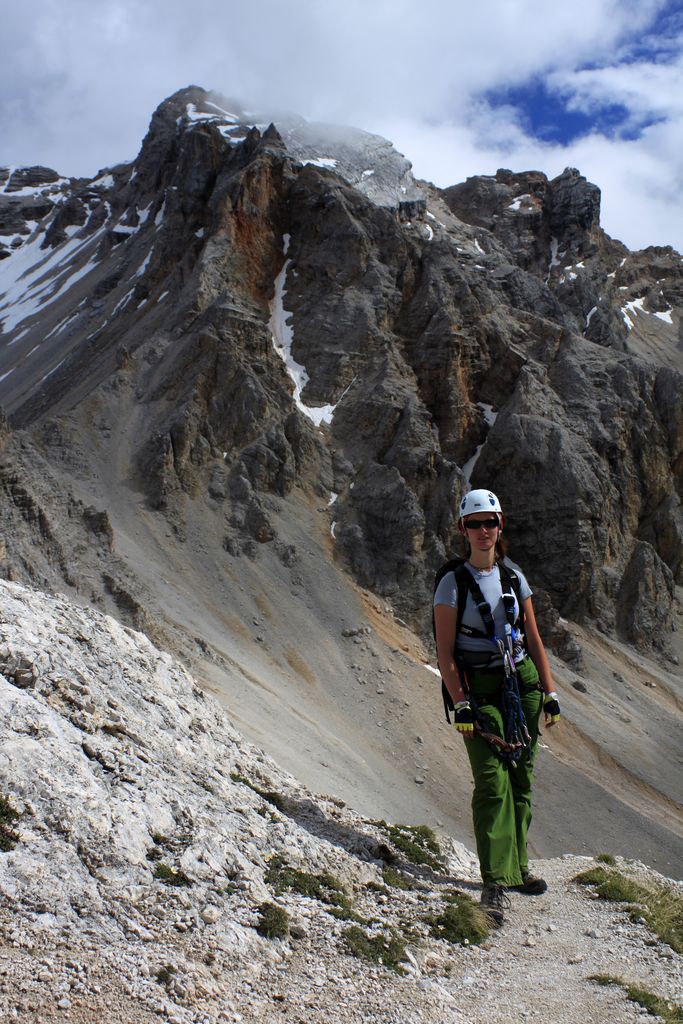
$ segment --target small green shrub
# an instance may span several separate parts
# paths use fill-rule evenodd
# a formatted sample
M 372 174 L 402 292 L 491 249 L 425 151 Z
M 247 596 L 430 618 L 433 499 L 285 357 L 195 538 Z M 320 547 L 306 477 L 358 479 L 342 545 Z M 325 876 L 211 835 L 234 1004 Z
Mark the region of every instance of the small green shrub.
M 233 782 L 240 783 L 246 785 L 251 788 L 250 780 L 238 772 L 230 772 L 230 778 Z
M 15 848 L 20 839 L 20 837 L 13 827 L 13 822 L 17 821 L 21 816 L 20 812 L 15 809 L 11 804 L 9 798 L 0 795 L 0 852 L 8 852 Z
M 329 912 L 342 919 L 356 919 L 351 902 L 341 882 L 329 873 L 314 874 L 296 869 L 286 863 L 282 857 L 276 856 L 270 861 L 265 876 L 266 883 L 273 886 L 275 892 L 292 891 L 310 898 L 315 899 L 331 908 Z
M 256 928 L 257 932 L 264 937 L 269 939 L 282 938 L 286 938 L 289 933 L 289 915 L 285 909 L 269 902 L 265 902 L 259 905 L 259 919 Z
M 630 984 L 615 976 L 598 974 L 589 976 L 588 980 L 592 981 L 602 986 L 616 986 L 624 988 L 628 999 L 639 1004 L 653 1016 L 658 1016 L 667 1024 L 683 1024 L 683 1009 L 639 986 Z
M 677 953 L 683 953 L 683 897 L 663 886 L 644 886 L 618 871 L 608 871 L 603 868 L 594 868 L 577 875 L 574 880 L 581 884 L 596 886 L 596 890 L 600 898 L 617 902 L 638 905 L 630 914 L 632 920 L 643 919 L 648 927 L 664 942 L 671 946 Z
M 648 889 L 619 872 L 610 872 L 608 878 L 597 887 L 598 894 L 603 899 L 615 902 L 634 903 L 644 903 L 650 894 Z
M 166 964 L 158 969 L 156 973 L 156 979 L 158 983 L 165 986 L 169 983 L 176 971 L 176 967 L 171 964 Z
M 625 987 L 628 999 L 639 1004 L 653 1016 L 661 1017 L 667 1024 L 683 1024 L 683 1008 L 674 1004 L 639 986 L 630 984 Z
M 574 881 L 582 885 L 598 885 L 605 881 L 608 876 L 608 872 L 602 867 L 588 869 L 578 874 L 574 877 Z
M 447 905 L 443 913 L 425 919 L 433 937 L 455 944 L 477 944 L 485 940 L 491 932 L 490 919 L 483 909 L 467 895 L 454 891 L 445 897 Z
M 642 916 L 648 926 L 662 941 L 666 943 L 677 953 L 683 954 L 683 897 L 663 887 L 659 887 L 649 895 L 643 914 L 631 913 L 632 920 Z
M 385 933 L 370 936 L 360 927 L 354 924 L 344 932 L 344 937 L 348 950 L 356 957 L 380 964 L 400 975 L 406 973 L 399 964 L 405 957 L 406 953 L 404 937 L 395 929 L 391 928 Z
M 382 829 L 387 835 L 390 841 L 410 862 L 420 865 L 424 865 L 441 872 L 445 867 L 443 855 L 435 834 L 429 826 L 423 825 L 406 825 L 402 824 L 390 825 L 384 820 L 371 821 L 371 824 Z
M 648 890 L 619 871 L 608 871 L 603 868 L 594 868 L 581 873 L 574 878 L 580 884 L 596 886 L 596 890 L 600 898 L 617 902 L 636 903 L 643 902 L 649 894 Z
M 180 887 L 184 886 L 188 887 L 192 885 L 192 881 L 182 870 L 173 868 L 164 863 L 160 862 L 155 865 L 154 877 L 168 885 L 173 886 Z
M 599 862 L 607 864 L 611 866 L 616 866 L 616 861 L 615 857 L 611 854 L 607 853 L 601 853 L 595 856 L 595 860 Z
M 382 868 L 382 877 L 387 886 L 403 890 L 411 890 L 417 887 L 415 882 L 400 871 L 389 866 Z
M 342 906 L 333 906 L 326 908 L 326 912 L 337 919 L 341 920 L 352 921 L 360 925 L 367 926 L 372 923 L 370 919 L 365 918 L 352 909 L 351 904 L 348 903 Z

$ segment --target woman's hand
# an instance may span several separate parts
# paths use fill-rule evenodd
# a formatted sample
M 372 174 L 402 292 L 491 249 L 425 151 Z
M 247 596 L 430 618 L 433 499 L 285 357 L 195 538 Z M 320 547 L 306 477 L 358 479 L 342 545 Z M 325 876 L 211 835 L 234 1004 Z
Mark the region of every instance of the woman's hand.
M 544 694 L 543 707 L 545 718 L 545 725 L 549 728 L 556 724 L 561 720 L 560 707 L 556 692 L 552 691 Z
M 466 739 L 471 739 L 474 735 L 475 715 L 468 700 L 462 700 L 455 705 L 455 709 L 453 725 L 456 730 Z

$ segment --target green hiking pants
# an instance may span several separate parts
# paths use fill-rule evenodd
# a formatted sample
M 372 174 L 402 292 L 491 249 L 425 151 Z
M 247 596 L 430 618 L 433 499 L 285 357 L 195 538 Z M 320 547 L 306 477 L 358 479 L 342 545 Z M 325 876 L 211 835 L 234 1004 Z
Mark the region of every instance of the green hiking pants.
M 495 754 L 489 744 L 475 733 L 474 738 L 465 741 L 474 779 L 472 802 L 473 822 L 482 880 L 513 887 L 522 883 L 522 875 L 528 871 L 527 834 L 532 817 L 531 798 L 533 767 L 537 749 L 538 725 L 542 702 L 538 673 L 530 657 L 517 667 L 521 700 L 531 740 L 530 756 L 522 758 L 515 767 L 510 767 Z M 501 685 L 501 671 L 473 671 L 469 676 L 470 691 L 490 723 L 490 732 L 503 737 L 504 733 L 499 697 Z

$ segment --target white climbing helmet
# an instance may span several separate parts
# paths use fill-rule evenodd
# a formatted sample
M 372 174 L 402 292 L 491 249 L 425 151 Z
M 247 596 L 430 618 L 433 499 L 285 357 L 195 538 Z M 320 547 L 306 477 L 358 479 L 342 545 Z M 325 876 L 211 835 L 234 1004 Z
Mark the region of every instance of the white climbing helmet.
M 502 517 L 502 510 L 498 499 L 496 495 L 490 491 L 483 489 L 477 489 L 469 492 L 464 496 L 460 504 L 460 518 L 484 511 L 499 513 Z

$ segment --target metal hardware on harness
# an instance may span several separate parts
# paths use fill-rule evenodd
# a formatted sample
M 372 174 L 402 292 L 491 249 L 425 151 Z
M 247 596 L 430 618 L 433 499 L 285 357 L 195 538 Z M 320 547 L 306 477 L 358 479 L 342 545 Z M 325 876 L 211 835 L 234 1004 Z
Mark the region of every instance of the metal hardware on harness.
M 495 634 L 495 625 L 490 606 L 485 600 L 478 583 L 467 569 L 464 578 L 482 619 L 488 638 L 494 646 L 501 658 L 503 667 L 503 684 L 501 692 L 501 711 L 503 720 L 504 740 L 482 728 L 482 715 L 472 697 L 471 693 L 468 695 L 477 719 L 478 732 L 510 767 L 515 767 L 524 754 L 528 756 L 531 740 L 520 698 L 515 659 L 515 645 L 522 646 L 520 630 L 515 629 L 515 596 L 511 593 L 503 593 L 502 598 L 506 614 L 505 635 L 504 640 Z

